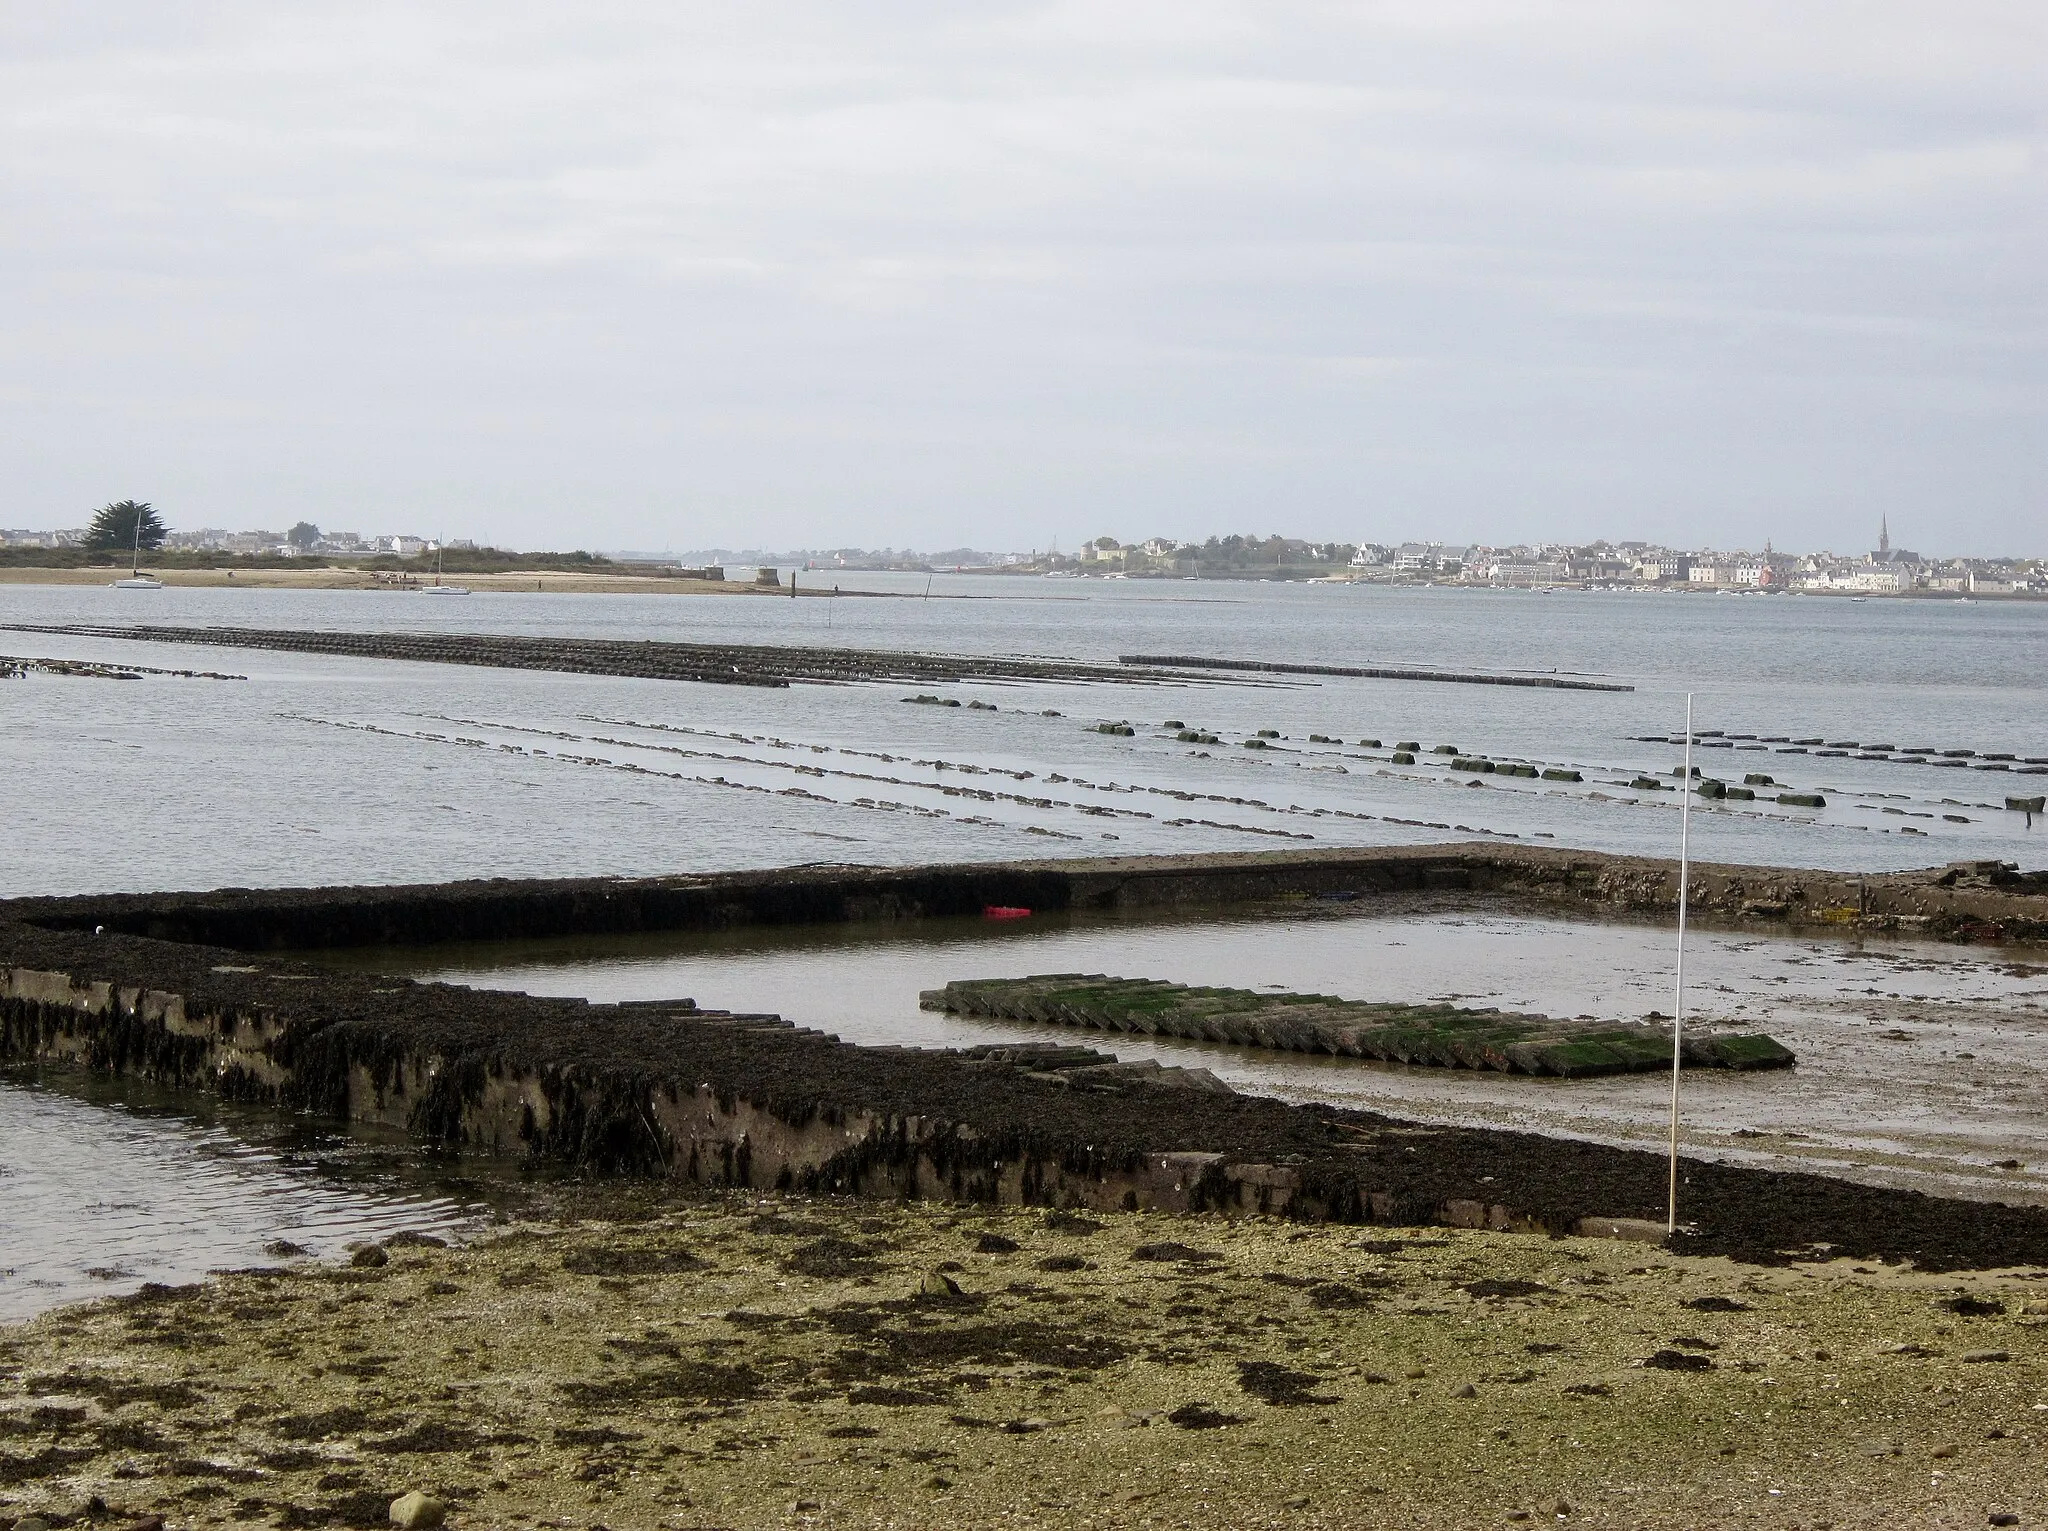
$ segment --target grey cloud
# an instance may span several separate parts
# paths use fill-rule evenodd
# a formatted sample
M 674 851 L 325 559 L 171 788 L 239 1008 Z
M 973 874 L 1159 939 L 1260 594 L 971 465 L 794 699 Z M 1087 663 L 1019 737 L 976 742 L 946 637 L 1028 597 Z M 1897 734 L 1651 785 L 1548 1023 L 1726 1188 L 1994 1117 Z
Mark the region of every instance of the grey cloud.
M 520 544 L 1072 542 L 1101 530 L 1471 538 L 1614 534 L 1857 546 L 1882 512 L 1921 543 L 1992 552 L 2039 538 L 2043 217 L 2038 8 L 2018 4 L 1664 7 L 1633 5 L 377 6 L 16 7 L 0 25 L 7 217 L 0 219 L 7 524 L 56 524 L 115 494 L 151 497 L 179 524 L 402 524 Z

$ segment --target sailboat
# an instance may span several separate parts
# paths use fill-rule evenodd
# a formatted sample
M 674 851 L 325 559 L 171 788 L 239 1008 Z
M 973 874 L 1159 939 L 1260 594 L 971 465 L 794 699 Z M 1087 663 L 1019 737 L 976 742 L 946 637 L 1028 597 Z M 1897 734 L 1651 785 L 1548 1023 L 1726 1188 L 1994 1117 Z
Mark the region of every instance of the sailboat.
M 111 582 L 111 588 L 141 590 L 159 590 L 164 588 L 163 583 L 153 576 L 142 574 L 139 569 L 139 543 L 143 514 L 142 510 L 137 510 L 135 517 L 134 542 L 130 576 Z
M 436 576 L 434 584 L 424 588 L 422 593 L 429 595 L 452 596 L 466 596 L 472 592 L 467 587 L 445 584 L 441 575 L 442 549 L 436 544 Z

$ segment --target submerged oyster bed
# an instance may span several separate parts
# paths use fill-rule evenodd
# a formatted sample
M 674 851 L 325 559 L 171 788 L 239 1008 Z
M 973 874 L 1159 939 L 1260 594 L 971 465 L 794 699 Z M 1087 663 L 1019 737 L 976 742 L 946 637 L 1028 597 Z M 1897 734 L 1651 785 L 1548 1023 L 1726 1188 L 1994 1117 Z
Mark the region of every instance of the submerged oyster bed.
M 1571 1077 L 1654 1071 L 1669 1067 L 1672 1048 L 1664 1031 L 1638 1023 L 1588 1022 L 1455 1006 L 1375 1003 L 1311 994 L 1270 993 L 1085 974 L 1052 974 L 1021 978 L 955 981 L 920 995 L 923 1008 L 968 1016 L 995 1017 L 1124 1033 L 1172 1036 L 1281 1050 L 1361 1057 L 1401 1063 Z M 1681 1058 L 1689 1066 L 1743 1069 L 1791 1068 L 1793 1052 L 1766 1035 L 1699 1032 L 1682 1039 Z
M 1079 661 L 990 657 L 779 645 L 637 641 L 493 634 L 284 630 L 231 627 L 7 623 L 4 630 L 160 643 L 182 643 L 512 669 L 525 669 L 779 688 L 800 682 L 839 683 L 870 681 L 1048 680 L 1103 683 L 1177 681 L 1183 678 L 1155 671 L 1135 671 Z

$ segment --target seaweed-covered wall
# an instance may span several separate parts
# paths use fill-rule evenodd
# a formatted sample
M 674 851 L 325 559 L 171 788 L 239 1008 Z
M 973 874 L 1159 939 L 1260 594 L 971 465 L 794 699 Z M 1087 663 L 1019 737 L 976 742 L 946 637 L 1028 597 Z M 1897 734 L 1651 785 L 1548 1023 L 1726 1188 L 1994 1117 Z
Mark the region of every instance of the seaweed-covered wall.
M 1139 1076 L 1105 1087 L 1099 1065 L 1079 1091 L 1038 1067 L 1006 1077 L 957 1054 L 859 1049 L 767 1017 L 644 1005 L 611 1007 L 407 984 L 408 998 L 500 1014 L 498 1040 L 414 1027 L 401 1006 L 382 1024 L 321 1016 L 359 980 L 223 964 L 211 969 L 245 990 L 266 977 L 277 1001 L 306 1000 L 301 1016 L 235 995 L 191 996 L 47 969 L 0 968 L 0 1058 L 65 1063 L 405 1129 L 427 1143 L 626 1173 L 665 1175 L 701 1184 L 1096 1208 L 1238 1211 L 1356 1219 L 1373 1215 L 1374 1196 L 1347 1187 L 1333 1198 L 1310 1177 L 1256 1159 L 1259 1149 L 1331 1148 L 1323 1125 L 1274 1102 L 1206 1099 L 1229 1115 L 1266 1118 L 1246 1132 L 1179 1126 L 1204 1141 L 1238 1140 L 1253 1157 L 1212 1149 L 1155 1151 L 1110 1134 L 1095 1101 L 1117 1093 L 1142 1110 L 1186 1089 Z M 861 1064 L 879 1060 L 922 1081 L 929 1110 L 859 1104 Z M 1428 1221 L 1460 1215 L 1406 1198 L 1399 1209 Z M 549 1034 L 581 1034 L 582 1046 L 532 1045 Z M 1097 1141 L 1077 1146 L 1077 1113 Z M 610 1049 L 589 1047 L 593 1034 L 610 1031 Z M 1381 1191 L 1376 1206 L 1391 1216 L 1396 1199 Z M 1501 1207 L 1493 1215 L 1502 1227 L 1519 1218 Z
M 514 1154 L 594 1172 L 669 1176 L 698 1183 L 866 1195 L 1561 1231 L 1643 1227 L 1662 1212 L 1665 1165 L 1653 1154 L 1510 1132 L 1415 1125 L 1365 1113 L 1136 1081 L 1082 1084 L 1034 1067 L 1003 1067 L 965 1054 L 856 1047 L 764 1017 L 698 1012 L 684 1004 L 605 1006 L 251 963 L 224 949 L 18 926 L 1 933 L 13 962 L 0 968 L 0 1061 L 40 1060 L 149 1077 L 297 1110 L 390 1123 L 437 1147 Z M 1686 1166 L 1687 1247 L 1768 1261 L 1823 1245 L 1856 1258 L 1911 1259 L 1928 1268 L 2048 1264 L 2048 1210 L 1948 1200 L 1806 1176 L 1690 1160 Z
M 1676 907 L 1675 862 L 1532 847 L 1462 844 L 1437 847 L 1273 852 L 892 868 L 813 866 L 770 871 L 630 879 L 491 880 L 414 886 L 249 890 L 18 900 L 0 904 L 0 927 L 13 920 L 59 929 L 108 931 L 259 952 L 275 950 L 931 917 L 977 913 L 991 904 L 1042 910 L 1217 907 L 1291 896 L 1371 896 L 1418 890 L 1461 890 L 1612 911 L 1655 914 Z M 2048 873 L 2020 874 L 1998 863 L 1977 861 L 1919 872 L 1862 876 L 1801 869 L 1700 865 L 1691 870 L 1691 901 L 1697 914 L 1731 920 L 1909 930 L 1960 938 L 2048 938 Z
M 823 868 L 699 877 L 149 895 L 0 903 L 0 1061 L 42 1061 L 147 1077 L 295 1110 L 397 1124 L 425 1143 L 627 1173 L 814 1191 L 1565 1229 L 1661 1215 L 1665 1166 L 1656 1155 L 1512 1132 L 1439 1127 L 1075 1069 L 1067 1073 L 956 1053 L 855 1046 L 766 1017 L 699 1012 L 687 1002 L 606 1006 L 318 969 L 267 955 L 279 948 L 753 923 L 908 918 L 1007 904 L 1038 908 L 1199 907 L 1318 894 L 1369 898 L 1406 889 L 1463 888 L 1537 902 L 1656 913 L 1676 896 L 1669 863 L 1525 849 L 1454 847 L 889 869 Z M 1686 1167 L 1694 1246 L 1767 1259 L 1825 1242 L 1838 1253 L 1932 1265 L 2048 1263 L 2048 1213 L 1695 1161 Z M 1882 924 L 1989 938 L 2048 933 L 2048 880 L 1977 864 L 1879 879 L 1757 868 L 1698 868 L 1693 900 L 1729 918 Z

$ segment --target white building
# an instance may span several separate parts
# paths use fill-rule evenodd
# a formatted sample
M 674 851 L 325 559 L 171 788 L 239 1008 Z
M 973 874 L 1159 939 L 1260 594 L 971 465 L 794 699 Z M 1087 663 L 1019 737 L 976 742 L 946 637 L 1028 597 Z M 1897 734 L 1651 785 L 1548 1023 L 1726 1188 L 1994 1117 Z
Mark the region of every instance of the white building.
M 1911 569 L 1905 566 L 1852 564 L 1821 567 L 1794 579 L 1795 588 L 1811 591 L 1834 591 L 1864 594 L 1898 594 L 1911 589 L 1914 582 Z
M 1411 543 L 1403 543 L 1395 552 L 1392 560 L 1398 569 L 1416 571 L 1437 571 L 1455 565 L 1462 565 L 1475 550 L 1463 545 L 1451 547 L 1436 543 Z
M 1558 561 L 1501 559 L 1474 569 L 1474 574 L 1479 574 L 1481 569 L 1487 570 L 1481 576 L 1497 584 L 1523 586 L 1530 586 L 1560 583 L 1569 577 L 1570 571 L 1567 565 Z

